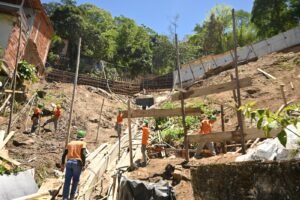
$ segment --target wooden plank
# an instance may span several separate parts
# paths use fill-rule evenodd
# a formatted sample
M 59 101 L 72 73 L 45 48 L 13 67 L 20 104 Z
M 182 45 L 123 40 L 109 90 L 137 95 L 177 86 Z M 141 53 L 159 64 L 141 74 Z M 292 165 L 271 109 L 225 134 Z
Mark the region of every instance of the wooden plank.
M 14 90 L 5 89 L 4 92 L 7 93 L 12 93 L 13 91 Z M 25 92 L 23 91 L 15 91 L 15 93 L 22 94 Z
M 46 191 L 48 192 L 36 193 L 29 195 L 17 198 L 13 199 L 16 200 L 30 200 L 40 198 L 47 195 L 48 197 L 49 193 L 50 192 Z
M 236 81 L 229 81 L 231 82 L 221 83 L 223 84 L 214 85 L 197 89 L 186 91 L 188 92 L 184 93 L 184 97 L 185 99 L 203 96 L 205 95 L 209 95 L 211 94 L 224 92 L 229 90 L 233 90 L 236 89 L 237 86 Z M 240 88 L 250 86 L 252 83 L 252 79 L 249 77 L 241 79 L 240 80 Z M 181 94 L 179 93 L 175 93 L 171 98 L 172 101 L 176 101 L 181 99 Z
M 0 108 L 0 113 L 4 107 L 5 108 L 6 105 L 10 98 L 11 98 L 12 94 L 9 94 L 7 98 L 4 102 Z
M 257 68 L 257 70 L 265 75 L 265 76 L 274 80 L 276 80 L 276 77 L 275 77 L 270 74 L 259 68 Z
M 180 116 L 182 115 L 182 111 L 181 108 L 177 108 L 173 109 L 158 109 L 140 110 L 131 110 L 131 118 L 150 117 L 167 117 L 176 116 Z M 185 114 L 191 116 L 198 116 L 202 114 L 202 110 L 201 112 L 200 108 L 185 108 Z M 124 118 L 128 118 L 128 111 L 123 111 L 123 116 Z
M 4 153 L 0 152 L 0 158 L 1 158 L 17 166 L 21 165 L 22 164 L 17 161 L 10 158 Z
M 2 149 L 11 138 L 14 134 L 16 132 L 12 131 L 8 134 L 8 135 L 3 142 L 0 143 L 0 151 Z
M 196 133 L 190 134 L 188 135 L 188 139 L 189 143 L 208 142 L 215 141 L 213 142 L 233 141 L 240 141 L 241 138 L 240 135 L 239 131 L 227 131 L 225 132 L 216 132 L 208 134 L 200 134 Z M 255 139 L 257 138 L 261 138 L 265 136 L 263 131 L 255 128 L 249 128 L 251 129 L 246 129 L 244 130 L 244 134 L 245 140 Z M 278 133 L 278 131 L 276 130 L 272 130 L 270 133 L 270 137 L 275 137 Z

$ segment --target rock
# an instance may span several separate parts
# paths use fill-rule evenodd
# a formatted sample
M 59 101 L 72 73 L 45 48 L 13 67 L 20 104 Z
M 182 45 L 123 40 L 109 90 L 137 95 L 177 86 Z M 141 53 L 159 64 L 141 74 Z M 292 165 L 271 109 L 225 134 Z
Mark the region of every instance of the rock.
M 13 145 L 17 146 L 28 145 L 34 144 L 36 142 L 32 139 L 28 139 L 24 141 L 21 141 L 13 140 Z
M 180 171 L 179 170 L 175 170 L 172 174 L 173 179 L 172 184 L 174 186 L 180 183 L 182 179 L 182 176 Z

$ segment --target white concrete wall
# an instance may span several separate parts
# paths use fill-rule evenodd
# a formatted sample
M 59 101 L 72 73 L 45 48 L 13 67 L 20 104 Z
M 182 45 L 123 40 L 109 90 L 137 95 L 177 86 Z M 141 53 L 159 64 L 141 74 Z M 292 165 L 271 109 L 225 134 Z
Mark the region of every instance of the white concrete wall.
M 16 20 L 16 18 L 10 15 L 0 13 L 0 47 L 2 51 L 2 54 L 3 54 L 8 44 L 9 38 L 10 35 L 13 27 L 13 24 Z M 0 57 L 4 55 L 2 55 L 0 54 Z
M 259 58 L 265 55 L 288 48 L 300 44 L 300 26 L 290 30 L 279 34 L 267 39 L 254 44 L 250 45 L 240 48 L 238 48 L 237 52 L 238 58 L 238 62 L 243 62 L 255 58 Z M 188 67 L 181 69 L 181 79 L 183 84 L 189 84 L 203 77 L 204 73 L 210 69 L 216 69 L 214 68 L 225 66 L 233 62 L 232 54 L 234 53 L 229 51 L 222 56 L 199 64 L 192 64 Z M 174 85 L 179 84 L 178 74 L 177 70 L 173 72 L 174 80 Z

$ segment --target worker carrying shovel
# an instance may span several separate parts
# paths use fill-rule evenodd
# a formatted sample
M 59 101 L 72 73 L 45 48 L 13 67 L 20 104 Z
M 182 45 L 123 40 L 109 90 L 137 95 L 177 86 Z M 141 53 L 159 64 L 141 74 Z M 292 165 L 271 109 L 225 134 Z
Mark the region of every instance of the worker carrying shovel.
M 144 120 L 144 124 L 142 128 L 142 140 L 141 153 L 142 151 L 143 161 L 142 166 L 146 166 L 147 162 L 146 148 L 148 144 L 149 134 L 150 134 L 150 130 L 148 126 L 148 120 Z
M 43 114 L 41 108 L 42 110 L 43 106 L 44 105 L 40 104 L 38 106 L 33 109 L 33 113 L 34 112 L 32 116 L 31 115 L 32 125 L 30 133 L 32 134 L 35 133 L 36 129 L 38 128 L 40 124 L 40 120 L 42 115 Z
M 42 126 L 43 127 L 44 127 L 49 123 L 53 122 L 54 124 L 55 133 L 56 133 L 58 125 L 58 120 L 60 119 L 62 111 L 61 112 L 61 107 L 58 103 L 57 105 L 54 104 L 53 114 L 51 118 L 46 121 Z
M 66 156 L 67 158 L 67 162 L 66 166 L 65 179 L 63 189 L 63 200 L 72 200 L 76 197 L 75 196 L 80 178 L 81 173 L 84 169 L 87 155 L 86 142 L 84 142 L 84 139 L 86 135 L 86 132 L 82 130 L 78 130 L 80 131 L 77 131 L 77 139 L 68 143 L 66 147 L 62 156 L 61 166 L 61 170 L 64 172 Z M 71 192 L 69 193 L 70 189 L 71 181 L 72 179 L 72 183 Z
M 199 134 L 210 134 L 212 132 L 213 124 L 214 124 L 216 120 L 216 116 L 214 115 L 212 115 L 207 118 L 201 121 L 201 126 L 199 132 Z M 206 145 L 209 150 L 210 151 L 212 155 L 216 155 L 216 152 L 214 147 L 214 143 L 212 142 L 207 142 L 209 143 L 203 142 L 199 142 L 197 146 L 195 157 L 196 158 L 201 158 L 201 152 L 205 145 Z

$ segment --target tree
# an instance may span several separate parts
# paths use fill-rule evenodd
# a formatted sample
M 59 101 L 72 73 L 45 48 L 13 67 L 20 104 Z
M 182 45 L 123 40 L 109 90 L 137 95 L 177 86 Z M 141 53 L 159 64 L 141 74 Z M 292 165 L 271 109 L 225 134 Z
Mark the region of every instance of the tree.
M 290 10 L 290 15 L 292 19 L 293 20 L 297 21 L 298 24 L 300 24 L 300 1 L 298 0 L 289 0 L 288 3 Z
M 61 2 L 63 5 L 76 6 L 76 0 L 61 0 Z
M 145 74 L 151 72 L 152 64 L 152 52 L 150 42 L 150 38 L 145 28 L 137 26 L 134 21 L 121 15 L 121 17 L 115 17 L 115 22 L 117 29 L 118 34 L 116 39 L 117 47 L 117 54 L 115 58 L 117 62 L 118 66 L 123 66 L 117 70 L 124 73 L 129 72 L 128 76 L 135 77 L 140 73 L 144 73 Z
M 191 49 L 191 53 L 198 56 L 210 54 L 215 54 L 222 53 L 229 50 L 233 48 L 232 17 L 232 8 L 226 5 L 217 5 L 212 8 L 209 14 L 203 24 L 197 24 L 194 29 L 194 34 L 187 37 L 187 43 Z M 239 9 L 236 13 L 236 27 L 238 39 L 237 40 L 239 46 L 244 46 L 250 44 L 256 40 L 256 30 L 254 26 L 251 22 L 251 17 L 250 13 Z
M 159 75 L 168 73 L 174 70 L 174 62 L 176 58 L 175 53 L 175 47 L 172 43 L 167 36 L 156 34 L 158 35 L 153 36 L 152 41 L 152 47 L 153 55 L 152 60 L 153 68 L 153 72 Z
M 67 5 L 65 6 L 61 6 L 56 9 L 53 13 L 53 14 L 50 18 L 53 23 L 54 29 L 55 29 L 57 34 L 62 38 L 66 39 L 69 41 L 68 52 L 70 62 L 69 63 L 71 67 L 71 68 L 75 68 L 76 64 L 77 50 L 77 44 L 79 37 L 82 37 L 85 29 L 84 26 L 84 20 L 80 9 L 74 6 Z
M 255 0 L 254 3 L 252 11 L 252 16 L 251 21 L 254 23 L 258 30 L 257 35 L 261 38 L 266 38 L 287 30 L 295 26 L 297 22 L 296 22 L 295 18 L 290 17 L 290 12 L 289 14 L 287 0 Z

